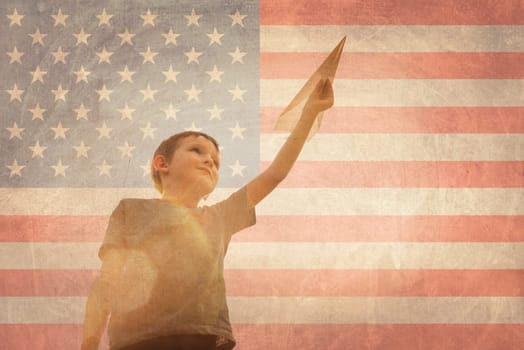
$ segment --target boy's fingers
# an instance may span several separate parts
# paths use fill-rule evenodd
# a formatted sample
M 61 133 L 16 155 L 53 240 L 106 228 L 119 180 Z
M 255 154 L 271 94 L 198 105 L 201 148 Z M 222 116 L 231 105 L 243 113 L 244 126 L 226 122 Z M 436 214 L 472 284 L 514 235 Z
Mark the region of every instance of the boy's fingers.
M 325 80 L 322 87 L 321 94 L 322 97 L 327 97 L 332 94 L 332 87 L 330 79 L 325 79 Z
M 316 92 L 317 91 L 320 91 L 320 93 L 323 89 L 323 87 L 325 83 L 325 79 L 321 78 L 317 83 L 315 87 Z

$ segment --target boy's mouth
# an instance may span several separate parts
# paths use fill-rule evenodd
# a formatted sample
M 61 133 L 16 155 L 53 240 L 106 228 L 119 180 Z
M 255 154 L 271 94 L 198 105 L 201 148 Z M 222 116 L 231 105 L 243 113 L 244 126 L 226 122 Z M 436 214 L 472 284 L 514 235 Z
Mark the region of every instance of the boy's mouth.
M 200 167 L 197 169 L 202 170 L 207 173 L 211 178 L 212 176 L 212 174 L 210 170 L 205 168 Z

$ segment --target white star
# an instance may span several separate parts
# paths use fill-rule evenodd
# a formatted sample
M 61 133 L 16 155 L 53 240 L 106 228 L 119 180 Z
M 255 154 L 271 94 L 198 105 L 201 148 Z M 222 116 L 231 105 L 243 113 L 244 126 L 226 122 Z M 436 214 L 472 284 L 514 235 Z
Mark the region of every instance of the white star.
M 21 96 L 24 92 L 24 90 L 18 89 L 18 88 L 15 82 L 13 89 L 9 90 L 4 90 L 10 94 L 10 102 L 16 99 L 17 100 L 20 102 L 22 102 L 21 100 Z
M 105 99 L 106 100 L 109 102 L 110 102 L 110 95 L 113 91 L 106 88 L 105 83 L 102 88 L 102 89 L 96 91 L 99 95 L 99 102 Z
M 16 158 L 12 164 L 13 165 L 7 165 L 6 167 L 11 171 L 10 173 L 10 177 L 12 177 L 14 175 L 22 176 L 21 174 L 21 170 L 26 167 L 22 165 L 19 165 Z
M 25 130 L 25 128 L 19 128 L 16 122 L 14 122 L 13 127 L 9 128 L 10 127 L 6 128 L 10 133 L 10 135 L 9 140 L 10 140 L 14 137 L 15 137 L 21 140 L 22 139 L 21 134 L 21 132 Z
M 43 46 L 44 45 L 43 40 L 44 37 L 48 35 L 46 34 L 40 33 L 40 31 L 38 27 L 34 34 L 27 34 L 32 37 L 32 45 L 36 44 L 37 43 Z
M 132 46 L 134 45 L 132 41 L 132 39 L 136 34 L 129 33 L 129 32 L 126 26 L 125 31 L 125 32 L 118 34 L 117 34 L 121 39 L 121 46 L 125 43 L 126 43 Z
M 87 113 L 91 110 L 84 107 L 83 103 L 81 103 L 80 107 L 76 109 L 73 109 L 77 115 L 77 120 L 83 119 L 87 120 Z
M 196 62 L 194 63 L 199 64 L 198 58 L 202 55 L 202 52 L 196 52 L 194 47 L 192 47 L 190 52 L 184 52 L 184 56 L 185 54 L 188 58 L 187 64 L 189 64 L 192 62 Z
M 75 146 L 73 147 L 76 151 L 77 152 L 76 157 L 78 158 L 82 156 L 83 157 L 88 158 L 88 154 L 87 153 L 91 148 L 92 147 L 85 146 L 83 141 L 80 142 L 82 143 L 78 146 Z
M 147 88 L 143 90 L 140 90 L 140 92 L 144 95 L 143 102 L 147 101 L 149 99 L 153 101 L 153 102 L 155 101 L 154 96 L 158 91 L 159 90 L 154 90 L 150 88 L 150 84 L 148 82 L 147 87 Z
M 120 71 L 117 73 L 121 75 L 121 83 L 125 81 L 127 81 L 131 83 L 133 83 L 132 76 L 133 75 L 135 74 L 135 71 L 130 71 L 129 72 L 128 67 L 126 64 L 123 71 Z
M 199 94 L 203 91 L 197 89 L 193 83 L 190 90 L 184 90 L 184 92 L 188 95 L 187 100 L 188 102 L 192 100 L 199 102 L 199 97 L 198 99 Z
M 241 90 L 237 84 L 235 88 L 235 89 L 228 90 L 232 95 L 232 101 L 239 100 L 243 102 L 244 102 L 243 96 L 246 92 L 248 90 Z
M 5 53 L 11 58 L 9 63 L 11 64 L 15 62 L 21 64 L 21 58 L 24 54 L 24 52 L 20 52 L 18 51 L 16 45 L 13 50 L 14 51 L 8 52 Z
M 9 27 L 10 27 L 15 24 L 16 24 L 19 26 L 21 26 L 21 19 L 26 16 L 24 15 L 19 15 L 15 7 L 13 14 L 11 15 L 7 15 L 7 16 L 11 22 L 10 23 Z
M 209 45 L 210 46 L 214 43 L 219 44 L 217 45 L 222 45 L 221 41 L 221 37 L 225 35 L 223 34 L 219 34 L 217 31 L 216 27 L 215 26 L 213 33 L 207 34 L 207 36 L 211 39 Z
M 54 26 L 62 25 L 65 26 L 65 20 L 70 16 L 62 14 L 61 8 L 59 8 L 57 15 L 51 15 L 55 21 Z
M 242 128 L 240 127 L 238 122 L 236 122 L 236 124 L 234 128 L 229 128 L 229 129 L 232 133 L 232 139 L 238 138 L 243 139 L 244 139 L 243 132 L 247 130 L 247 128 Z
M 34 71 L 29 72 L 32 74 L 32 79 L 31 84 L 37 81 L 39 81 L 42 83 L 44 83 L 43 78 L 43 76 L 47 74 L 47 72 L 45 71 L 41 71 L 39 66 L 37 66 Z
M 89 45 L 87 41 L 91 34 L 85 33 L 82 27 L 81 30 L 78 34 L 73 34 L 77 40 L 76 45 L 77 46 L 81 44 Z
M 173 32 L 172 28 L 171 28 L 168 33 L 165 33 L 161 35 L 165 38 L 165 45 L 173 44 L 175 47 L 177 44 L 176 40 L 179 35 L 180 37 L 180 34 L 177 34 Z
M 196 15 L 194 8 L 193 7 L 191 14 L 192 15 L 185 15 L 185 16 L 188 22 L 186 26 L 195 25 L 198 27 L 199 27 L 199 23 L 198 22 L 201 16 L 203 15 Z
M 140 52 L 140 56 L 141 55 L 144 57 L 143 64 L 147 63 L 145 62 L 155 63 L 154 60 L 154 55 L 155 57 L 158 53 L 156 52 L 152 52 L 149 46 L 148 47 L 146 52 Z
M 59 122 L 56 128 L 51 128 L 55 134 L 54 139 L 56 139 L 60 138 L 65 139 L 66 137 L 65 132 L 69 130 L 69 128 L 63 128 L 61 122 Z
M 111 65 L 110 58 L 113 54 L 112 52 L 107 51 L 105 46 L 101 52 L 97 52 L 96 54 L 99 58 L 99 64 L 103 62 L 105 62 Z
M 43 113 L 47 110 L 45 109 L 40 108 L 39 103 L 37 103 L 34 109 L 28 109 L 32 114 L 32 120 L 38 119 L 43 120 Z
M 121 120 L 127 119 L 132 120 L 132 114 L 135 110 L 128 107 L 127 103 L 126 102 L 124 108 L 120 109 L 116 109 L 121 113 Z
M 158 15 L 155 15 L 151 14 L 151 12 L 149 8 L 148 9 L 145 15 L 143 15 L 139 16 L 143 19 L 143 26 L 145 26 L 148 24 L 150 24 L 151 26 L 155 26 L 154 21 Z
M 217 67 L 215 64 L 212 71 L 206 71 L 206 75 L 207 73 L 210 77 L 210 82 L 216 81 L 221 82 L 221 75 L 224 74 L 224 71 L 218 71 Z
M 32 158 L 38 157 L 43 158 L 44 158 L 43 153 L 47 148 L 47 147 L 42 146 L 39 144 L 39 140 L 38 139 L 35 145 L 36 146 L 29 146 L 29 147 L 32 151 Z
M 151 128 L 151 124 L 149 121 L 147 125 L 145 128 L 140 128 L 140 130 L 144 133 L 143 138 L 144 140 L 146 137 L 150 137 L 152 139 L 154 139 L 154 132 L 158 129 L 156 128 Z
M 112 166 L 107 163 L 106 160 L 103 160 L 103 163 L 96 167 L 100 170 L 99 175 L 99 176 L 106 175 L 111 178 L 110 171 L 112 167 Z
M 100 139 L 104 137 L 108 139 L 110 139 L 110 134 L 113 129 L 112 128 L 108 128 L 105 122 L 104 122 L 101 128 L 97 128 L 95 129 L 99 132 L 99 136 L 98 139 Z
M 60 46 L 56 52 L 52 53 L 52 54 L 55 58 L 54 64 L 60 62 L 65 64 L 65 57 L 69 55 L 69 53 L 67 52 L 63 52 Z
M 221 120 L 221 113 L 225 110 L 223 109 L 219 109 L 215 103 L 213 108 L 207 109 L 207 111 L 211 114 L 210 116 L 210 120 L 217 119 L 217 120 Z
M 121 146 L 116 147 L 120 150 L 122 158 L 126 156 L 130 158 L 132 158 L 133 157 L 131 153 L 136 147 L 134 146 L 130 146 L 127 141 Z
M 65 95 L 69 90 L 62 89 L 62 84 L 58 84 L 58 88 L 55 90 L 51 90 L 51 91 L 55 97 L 55 102 L 59 100 L 61 100 L 65 102 Z
M 229 16 L 232 20 L 232 25 L 230 26 L 234 26 L 236 24 L 241 25 L 239 26 L 244 27 L 243 23 L 243 19 L 248 16 L 246 15 L 241 15 L 237 9 L 236 12 L 234 15 L 229 15 Z
M 90 72 L 85 70 L 82 64 L 79 71 L 74 71 L 74 74 L 77 76 L 76 83 L 78 83 L 81 81 L 88 82 L 87 77 L 90 73 Z
M 231 168 L 232 172 L 231 176 L 235 176 L 238 175 L 242 177 L 244 176 L 243 174 L 243 170 L 247 167 L 242 165 L 239 162 L 239 160 L 236 160 L 234 165 L 229 165 L 229 168 Z
M 232 57 L 232 64 L 236 62 L 242 63 L 243 65 L 243 58 L 246 54 L 246 52 L 241 52 L 237 46 L 234 52 L 231 52 L 227 53 Z
M 55 97 L 55 102 L 58 100 L 63 100 L 64 102 L 66 101 L 65 96 L 68 91 L 68 90 L 63 89 L 61 86 L 61 84 L 59 84 L 59 87 L 55 90 L 51 90 Z
M 167 109 L 162 109 L 166 115 L 166 120 L 172 119 L 176 120 L 176 113 L 181 110 L 176 108 L 170 103 Z
M 55 171 L 54 177 L 55 176 L 61 175 L 65 177 L 65 170 L 70 167 L 67 165 L 62 164 L 62 162 L 60 158 L 58 162 L 55 166 L 49 166 L 52 167 Z
M 143 177 L 145 177 L 145 176 L 150 174 L 150 172 L 151 164 L 144 164 L 146 165 L 142 165 L 139 167 L 143 169 Z
M 192 122 L 191 126 L 187 128 L 185 128 L 185 131 L 192 131 L 201 132 L 202 130 L 202 128 L 198 128 L 195 124 L 196 123 Z
M 170 65 L 168 70 L 167 71 L 163 71 L 162 74 L 164 74 L 166 78 L 165 83 L 169 82 L 170 81 L 177 82 L 176 78 L 177 76 L 180 72 L 176 71 L 173 70 L 171 65 Z
M 109 20 L 114 16 L 112 15 L 107 14 L 106 9 L 104 8 L 101 14 L 95 16 L 97 17 L 99 21 L 99 25 L 97 26 L 100 26 L 104 24 L 108 26 L 110 26 Z

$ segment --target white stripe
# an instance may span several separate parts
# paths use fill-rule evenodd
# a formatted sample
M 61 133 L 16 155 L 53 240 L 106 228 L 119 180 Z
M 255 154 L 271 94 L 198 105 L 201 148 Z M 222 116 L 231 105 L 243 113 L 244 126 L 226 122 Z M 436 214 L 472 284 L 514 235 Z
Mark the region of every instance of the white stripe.
M 409 242 L 376 243 L 362 242 L 350 243 L 346 242 L 326 243 L 278 243 L 259 242 L 255 243 L 230 243 L 225 263 L 225 269 L 524 269 L 524 243 L 491 242 L 487 243 L 471 242 L 464 243 L 460 242 L 423 242 L 419 243 Z M 101 243 L 0 243 L 0 269 L 98 269 L 101 264 L 96 254 Z
M 524 79 L 479 79 L 469 80 L 403 79 L 399 80 L 391 79 L 380 80 L 376 79 L 335 79 L 333 88 L 335 96 L 335 106 L 342 107 L 441 107 L 449 106 L 454 107 L 465 107 L 524 106 Z M 294 97 L 304 84 L 306 80 L 288 79 L 260 80 L 260 105 L 264 107 L 285 107 Z
M 496 297 L 442 297 L 438 298 L 418 297 L 359 297 L 337 298 L 290 297 L 285 298 L 229 298 L 232 323 L 267 324 L 277 323 L 284 324 L 348 324 L 355 323 L 378 324 L 467 324 L 522 323 L 524 319 L 524 298 Z
M 126 198 L 159 198 L 159 194 L 152 188 L 0 188 L 0 196 L 3 205 L 0 208 L 0 215 L 110 215 L 121 199 Z M 206 203 L 213 203 L 221 199 L 225 198 L 235 190 L 234 188 L 217 188 Z
M 306 143 L 299 157 L 302 161 L 520 161 L 524 160 L 524 134 L 318 134 Z M 262 161 L 272 161 L 275 157 L 289 135 L 285 134 L 262 134 L 260 140 L 260 156 Z M 330 123 L 329 115 L 325 115 L 323 123 Z
M 239 243 L 231 245 L 225 263 L 226 268 L 235 269 L 524 269 L 524 243 L 478 243 L 474 242 L 460 243 L 437 242 L 425 243 L 402 242 L 382 243 L 346 243 L 342 242 L 330 243 Z
M 257 215 L 524 215 L 524 188 L 277 188 L 257 206 Z M 118 189 L 0 189 L 0 197 L 5 200 L 0 208 L 0 215 L 110 215 L 123 192 Z M 140 189 L 130 189 L 124 192 L 131 197 L 135 197 L 144 192 Z M 221 198 L 232 189 L 222 189 L 216 193 L 215 199 Z M 28 203 L 27 198 L 32 198 Z
M 277 26 L 261 26 L 260 39 L 260 48 L 262 52 L 330 52 L 343 36 L 347 36 L 344 51 L 349 52 L 524 52 L 524 26 L 511 25 L 503 26 L 488 25 L 480 26 L 469 25 L 465 26 L 427 25 L 429 26 L 415 25 L 397 26 L 393 25 L 331 26 L 293 26 L 279 25 Z
M 524 188 L 403 188 L 338 188 L 290 189 L 286 188 L 277 190 L 258 206 L 257 210 L 264 215 L 524 215 Z
M 353 324 L 357 323 L 374 324 L 516 324 L 524 323 L 524 298 L 520 297 L 229 297 L 228 301 L 232 324 Z M 0 302 L 0 324 L 83 324 L 85 297 L 1 297 Z

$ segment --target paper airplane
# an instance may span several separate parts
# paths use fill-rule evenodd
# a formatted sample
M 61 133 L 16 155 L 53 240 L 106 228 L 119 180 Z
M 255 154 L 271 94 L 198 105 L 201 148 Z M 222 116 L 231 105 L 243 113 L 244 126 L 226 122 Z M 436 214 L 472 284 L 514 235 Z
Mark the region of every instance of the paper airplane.
M 338 44 L 324 61 L 308 80 L 302 88 L 280 115 L 275 126 L 275 130 L 292 131 L 300 118 L 302 113 L 302 110 L 308 98 L 320 79 L 324 79 L 329 78 L 331 82 L 333 82 L 340 58 L 342 53 L 346 38 L 345 36 Z M 315 134 L 320 127 L 323 115 L 321 111 L 317 116 L 308 136 L 308 140 Z

